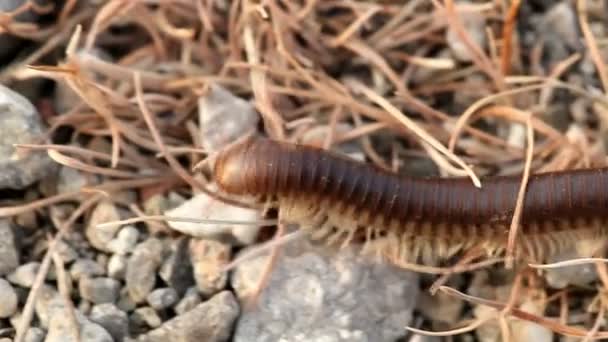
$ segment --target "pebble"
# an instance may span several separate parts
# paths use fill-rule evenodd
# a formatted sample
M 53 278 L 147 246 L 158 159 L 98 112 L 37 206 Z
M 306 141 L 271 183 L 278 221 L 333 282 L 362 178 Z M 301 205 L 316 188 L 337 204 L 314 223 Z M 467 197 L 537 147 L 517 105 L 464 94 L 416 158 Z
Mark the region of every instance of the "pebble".
M 100 202 L 93 211 L 85 231 L 86 236 L 92 246 L 101 251 L 108 252 L 112 252 L 108 246 L 109 244 L 114 238 L 120 229 L 120 225 L 112 225 L 101 227 L 96 227 L 97 224 L 120 220 L 120 215 L 118 210 L 112 202 L 108 200 Z
M 539 36 L 536 38 L 542 40 L 544 47 L 543 57 L 548 63 L 548 68 L 552 67 L 569 56 L 573 50 L 581 47 L 580 41 L 579 26 L 576 13 L 573 5 L 565 1 L 556 2 L 543 16 L 540 20 L 538 25 L 535 29 L 535 33 Z
M 40 266 L 40 262 L 29 262 L 18 267 L 10 274 L 9 274 L 7 279 L 12 283 L 26 288 L 31 288 L 34 282 Z
M 438 292 L 432 296 L 428 291 L 420 294 L 419 300 L 417 307 L 421 313 L 434 322 L 440 322 L 450 326 L 458 322 L 461 318 L 462 310 L 464 306 L 464 302 L 455 300 L 453 297 L 442 292 Z
M 115 341 L 123 341 L 126 336 L 127 338 L 129 331 L 129 322 L 127 314 L 121 310 L 116 305 L 109 303 L 95 305 L 92 309 L 89 317 L 91 321 L 100 325 L 110 334 Z
M 42 138 L 44 134 L 44 125 L 35 107 L 24 96 L 0 84 L 0 189 L 22 189 L 47 176 L 57 168 L 57 164 L 52 161 L 44 151 L 17 151 L 13 144 L 24 143 L 38 143 L 38 139 Z
M 30 327 L 26 332 L 25 336 L 24 337 L 24 342 L 41 342 L 45 340 L 46 335 L 45 331 L 40 328 L 36 327 Z
M 35 305 L 35 311 L 38 318 L 43 328 L 48 328 L 49 324 L 50 318 L 56 310 L 63 309 L 65 305 L 63 300 L 57 289 L 49 285 L 43 284 L 40 289 L 38 293 L 37 299 Z
M 166 322 L 161 326 L 138 338 L 139 341 L 153 342 L 170 341 L 195 341 L 218 342 L 228 341 L 231 335 L 234 323 L 238 316 L 240 311 L 238 303 L 231 291 L 224 291 L 217 294 L 205 302 L 200 304 L 193 309 Z M 260 341 L 252 337 L 248 341 Z
M 115 279 L 121 280 L 125 278 L 125 276 L 127 265 L 127 257 L 123 255 L 117 254 L 113 254 L 110 258 L 108 263 L 107 270 L 108 276 L 109 276 Z
M 128 291 L 131 298 L 135 303 L 140 303 L 144 301 L 149 293 L 153 290 L 156 282 L 156 272 L 160 265 L 163 258 L 163 252 L 164 248 L 162 242 L 156 238 L 150 238 L 145 241 L 137 245 L 133 253 L 130 257 L 128 261 L 125 279 Z
M 108 250 L 113 253 L 121 255 L 125 255 L 132 252 L 136 245 L 139 237 L 139 231 L 133 226 L 129 225 L 123 227 L 117 234 L 116 238 L 112 239 L 107 246 Z
M 16 244 L 15 235 L 9 220 L 5 219 L 0 219 L 0 277 L 8 274 L 14 270 L 19 266 L 19 249 Z
M 76 250 L 69 244 L 62 240 L 59 240 L 57 244 L 57 248 L 56 250 L 64 264 L 70 263 L 78 258 L 78 254 Z
M 16 293 L 14 289 L 9 282 L 4 279 L 0 278 L 0 318 L 7 318 L 11 316 L 16 312 L 18 303 L 18 298 Z
M 73 326 L 71 321 L 66 318 L 68 313 L 66 311 L 67 309 L 63 308 L 63 309 L 55 311 L 50 319 L 48 332 L 45 341 L 50 342 L 112 342 L 114 341 L 111 335 L 102 326 L 91 321 L 84 317 L 80 312 L 76 311 L 75 314 L 79 327 L 79 340 L 74 335 Z
M 203 193 L 196 195 L 175 208 L 165 212 L 164 215 L 168 216 L 183 217 L 188 217 L 200 219 L 221 220 L 256 221 L 262 218 L 259 210 L 236 207 L 225 203 L 211 197 Z M 255 241 L 260 227 L 252 225 L 233 225 L 229 223 L 215 224 L 204 224 L 185 222 L 177 222 L 168 222 L 169 227 L 187 235 L 200 238 L 207 238 L 230 237 L 235 244 L 244 245 L 250 244 Z
M 183 237 L 178 239 L 171 244 L 171 251 L 169 257 L 165 259 L 159 272 L 161 279 L 169 286 L 175 289 L 179 295 L 182 295 L 188 288 L 194 284 L 193 272 L 188 249 L 188 245 L 189 239 Z
M 176 303 L 179 298 L 177 292 L 172 288 L 159 288 L 151 292 L 147 297 L 147 301 L 150 306 L 156 310 L 163 310 L 170 307 Z
M 222 267 L 226 265 L 231 259 L 231 250 L 230 246 L 214 240 L 194 239 L 190 243 L 190 257 L 193 268 L 195 281 L 200 293 L 205 297 L 209 297 L 225 288 L 227 281 L 227 272 L 222 272 Z
M 120 294 L 119 299 L 116 305 L 121 310 L 126 312 L 130 312 L 134 310 L 135 309 L 137 305 L 131 298 L 126 287 L 124 287 L 120 290 Z
M 234 95 L 229 91 L 218 85 L 211 85 L 208 92 L 199 98 L 199 122 L 201 129 L 201 143 L 204 150 L 210 152 L 216 151 L 241 137 L 246 133 L 254 131 L 259 121 L 259 117 L 253 105 L 249 102 Z
M 93 260 L 89 259 L 79 259 L 74 262 L 70 268 L 69 272 L 74 281 L 78 281 L 84 277 L 93 277 L 100 276 L 104 275 L 105 271 L 104 267 L 97 262 Z
M 136 326 L 147 326 L 151 328 L 157 328 L 162 324 L 162 320 L 154 309 L 150 307 L 140 307 L 135 310 L 131 316 L 132 325 L 133 324 Z
M 22 316 L 22 312 L 20 311 L 18 311 L 8 319 L 12 327 L 15 328 L 19 325 L 19 322 Z
M 95 304 L 109 303 L 113 303 L 118 300 L 120 292 L 120 282 L 111 278 L 96 278 L 82 277 L 79 282 L 79 290 L 81 298 L 85 299 Z
M 598 278 L 595 264 L 591 263 L 587 264 L 554 268 L 544 270 L 544 276 L 549 286 L 555 289 L 562 289 L 570 285 L 584 287 L 595 281 Z M 568 252 L 552 257 L 547 260 L 547 263 L 552 263 L 579 258 L 580 256 L 575 252 Z
M 88 184 L 87 178 L 83 174 L 82 172 L 76 169 L 66 166 L 62 166 L 59 171 L 58 178 L 56 184 L 58 194 L 59 193 L 68 193 L 73 192 L 80 191 L 80 189 Z
M 486 36 L 485 29 L 486 24 L 485 17 L 476 13 L 467 13 L 461 12 L 457 14 L 470 40 L 476 44 L 480 49 L 484 48 L 486 42 L 485 40 Z M 463 42 L 458 33 L 452 25 L 448 25 L 446 32 L 446 42 L 455 58 L 463 62 L 470 62 L 472 58 L 471 52 L 467 45 Z M 469 3 L 465 1 L 459 1 L 455 5 Z
M 312 246 L 304 240 L 283 249 L 283 254 L 274 267 L 269 281 L 253 308 L 244 312 L 237 323 L 234 341 L 299 340 L 305 335 L 308 340 L 323 341 L 349 341 L 355 339 L 359 341 L 393 341 L 404 337 L 406 333 L 405 327 L 410 323 L 418 294 L 418 275 L 387 264 L 377 262 L 372 258 L 359 256 L 353 247 L 342 250 L 338 253 L 326 253 L 326 249 Z M 231 283 L 241 301 L 248 301 L 258 282 L 268 259 L 267 254 L 241 262 L 232 275 Z
M 196 287 L 190 287 L 186 292 L 182 298 L 179 302 L 175 307 L 175 310 L 178 315 L 181 315 L 191 310 L 195 307 L 202 302 L 201 296 L 200 296 Z

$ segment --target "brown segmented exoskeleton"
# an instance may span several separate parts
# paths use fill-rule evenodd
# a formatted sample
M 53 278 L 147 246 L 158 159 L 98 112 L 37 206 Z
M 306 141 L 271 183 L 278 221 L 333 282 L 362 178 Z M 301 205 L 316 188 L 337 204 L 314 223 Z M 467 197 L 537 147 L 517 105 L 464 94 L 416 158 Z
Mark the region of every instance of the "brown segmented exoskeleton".
M 214 176 L 220 189 L 230 195 L 251 196 L 262 202 L 269 201 L 278 205 L 283 221 L 298 224 L 312 239 L 331 245 L 345 246 L 354 243 L 361 243 L 364 251 L 379 255 L 398 265 L 420 262 L 432 264 L 460 253 L 476 249 L 489 256 L 496 256 L 504 252 L 522 178 L 513 176 L 490 177 L 483 180 L 481 188 L 475 187 L 467 178 L 421 178 L 403 177 L 319 148 L 280 142 L 265 138 L 253 136 L 222 151 L 217 157 L 214 168 Z M 534 174 L 528 180 L 518 236 L 514 252 L 516 260 L 527 262 L 542 262 L 561 252 L 575 249 L 582 255 L 587 256 L 601 247 L 608 232 L 605 225 L 608 220 L 608 168 L 601 168 Z

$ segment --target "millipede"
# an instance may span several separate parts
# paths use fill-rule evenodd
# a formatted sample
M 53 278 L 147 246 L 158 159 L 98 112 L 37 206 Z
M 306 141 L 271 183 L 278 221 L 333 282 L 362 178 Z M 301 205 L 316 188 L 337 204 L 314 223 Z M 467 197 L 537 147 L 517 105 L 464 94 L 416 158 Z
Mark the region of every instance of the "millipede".
M 252 136 L 218 153 L 213 170 L 214 177 L 220 190 L 230 195 L 251 197 L 262 203 L 272 203 L 278 207 L 283 221 L 297 224 L 313 240 L 332 246 L 344 246 L 354 243 L 361 243 L 363 252 L 371 252 L 396 264 L 415 262 L 433 264 L 476 248 L 488 256 L 496 256 L 505 252 L 509 230 L 522 177 L 512 176 L 496 176 L 483 179 L 481 188 L 475 187 L 468 178 L 414 177 L 402 176 L 321 148 L 278 141 L 259 136 Z M 517 262 L 540 262 L 561 252 L 574 249 L 585 254 L 603 247 L 608 217 L 608 168 L 594 168 L 532 174 L 528 180 L 514 253 Z

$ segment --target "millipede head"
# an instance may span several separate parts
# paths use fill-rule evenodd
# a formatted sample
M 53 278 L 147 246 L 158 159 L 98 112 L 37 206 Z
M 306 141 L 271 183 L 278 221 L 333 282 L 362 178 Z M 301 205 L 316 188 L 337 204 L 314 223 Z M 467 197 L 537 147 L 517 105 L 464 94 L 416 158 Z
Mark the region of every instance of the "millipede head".
M 244 175 L 247 168 L 252 166 L 247 165 L 248 150 L 255 142 L 256 136 L 250 136 L 240 142 L 238 142 L 222 151 L 217 156 L 214 166 L 214 177 L 220 189 L 225 192 L 230 194 L 239 195 L 247 194 L 248 189 Z

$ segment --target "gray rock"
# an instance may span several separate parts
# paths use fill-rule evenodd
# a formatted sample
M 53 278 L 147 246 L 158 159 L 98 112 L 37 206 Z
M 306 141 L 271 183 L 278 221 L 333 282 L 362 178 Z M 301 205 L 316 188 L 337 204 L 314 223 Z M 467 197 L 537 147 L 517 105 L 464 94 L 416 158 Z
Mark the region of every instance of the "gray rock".
M 126 271 L 127 265 L 127 257 L 123 255 L 115 254 L 110 257 L 107 268 L 107 272 L 109 276 L 115 279 L 124 279 Z
M 26 288 L 31 288 L 35 280 L 36 275 L 40 267 L 40 262 L 29 262 L 18 267 L 10 274 L 9 274 L 7 279 L 12 283 Z
M 154 238 L 150 238 L 145 241 L 137 245 L 127 264 L 127 269 L 125 278 L 128 291 L 131 298 L 135 303 L 140 303 L 144 301 L 149 293 L 154 289 L 156 278 L 156 273 L 162 261 L 164 248 L 162 242 L 158 239 Z
M 115 341 L 123 341 L 126 336 L 128 336 L 129 328 L 129 322 L 127 314 L 113 304 L 107 303 L 103 304 L 95 305 L 92 309 L 89 317 L 91 321 L 100 325 L 107 331 L 108 331 Z
M 198 341 L 215 342 L 228 341 L 231 333 L 234 322 L 240 311 L 238 303 L 231 292 L 227 291 L 223 291 L 195 308 L 166 322 L 160 327 L 140 337 L 138 340 L 151 342 L 162 341 Z M 255 339 L 249 339 L 249 341 L 255 341 Z
M 230 261 L 231 255 L 231 248 L 230 246 L 215 240 L 194 239 L 190 243 L 190 257 L 193 267 L 195 280 L 200 293 L 207 297 L 219 292 L 226 287 L 227 281 L 227 272 L 222 272 L 222 268 Z
M 133 325 L 142 327 L 143 326 L 152 327 L 150 328 L 155 328 L 159 327 L 162 323 L 162 319 L 158 315 L 158 314 L 153 308 L 149 307 L 142 307 L 135 310 L 131 316 L 131 321 Z
M 0 219 L 0 276 L 3 276 L 13 271 L 19 264 L 19 249 L 16 244 L 15 236 L 9 220 L 5 219 Z
M 104 275 L 105 271 L 104 267 L 97 262 L 93 260 L 89 259 L 79 259 L 74 262 L 70 268 L 69 272 L 74 281 L 78 281 L 84 277 L 95 277 Z
M 40 328 L 36 327 L 30 327 L 26 332 L 25 336 L 24 337 L 24 342 L 42 342 L 45 338 L 46 334 L 45 331 Z
M 160 277 L 171 287 L 175 289 L 181 296 L 188 288 L 194 284 L 193 270 L 188 251 L 188 239 L 184 238 L 180 238 L 173 243 L 171 247 L 171 251 L 169 257 L 165 259 L 159 272 Z
M 201 303 L 202 301 L 201 297 L 198 292 L 198 289 L 194 287 L 190 287 L 186 292 L 183 297 L 175 307 L 175 310 L 178 315 L 181 315 L 191 310 Z
M 16 151 L 14 144 L 22 143 L 36 143 L 44 134 L 44 125 L 35 107 L 23 96 L 0 84 L 0 188 L 21 189 L 25 188 L 56 170 L 57 166 L 44 151 Z
M 92 246 L 101 251 L 108 252 L 112 252 L 109 248 L 109 243 L 113 240 L 120 229 L 120 225 L 112 225 L 101 227 L 97 227 L 98 224 L 120 220 L 120 215 L 118 210 L 112 202 L 108 200 L 99 203 L 94 209 L 85 231 L 85 234 Z
M 118 300 L 120 292 L 120 282 L 111 278 L 96 278 L 82 277 L 79 282 L 79 291 L 82 298 L 96 304 L 109 303 L 113 303 Z
M 134 227 L 129 225 L 122 228 L 117 234 L 116 238 L 112 239 L 108 244 L 107 248 L 113 253 L 121 255 L 125 255 L 132 252 L 137 243 L 139 236 L 139 231 Z
M 0 278 L 0 318 L 6 318 L 12 316 L 16 312 L 18 303 L 18 299 L 17 295 L 15 291 L 8 281 L 4 279 Z
M 254 131 L 259 121 L 259 117 L 252 104 L 234 95 L 223 87 L 216 85 L 212 85 L 207 93 L 203 96 L 199 98 L 199 122 L 201 129 L 201 140 L 202 146 L 205 151 L 216 151 L 229 143 L 234 141 L 248 132 Z
M 393 341 L 406 335 L 405 327 L 410 323 L 418 294 L 418 275 L 360 255 L 352 247 L 336 253 L 329 252 L 324 248 L 314 248 L 305 240 L 287 247 L 273 270 L 268 284 L 251 310 L 246 310 L 239 319 L 233 341 L 275 341 L 279 340 L 300 341 Z M 232 276 L 231 281 L 240 299 L 247 301 L 257 285 L 267 260 L 267 255 L 245 261 L 239 265 Z
M 71 322 L 66 317 L 67 313 L 65 308 L 55 311 L 50 319 L 48 332 L 46 338 L 47 342 L 101 342 L 112 342 L 114 341 L 111 335 L 100 325 L 92 322 L 82 315 L 80 312 L 76 311 L 75 315 L 78 322 L 78 328 L 79 340 L 74 334 L 74 330 Z
M 179 298 L 177 293 L 175 289 L 171 288 L 159 288 L 151 292 L 147 297 L 147 301 L 150 305 L 150 306 L 156 310 L 163 310 L 170 307 L 176 303 Z

